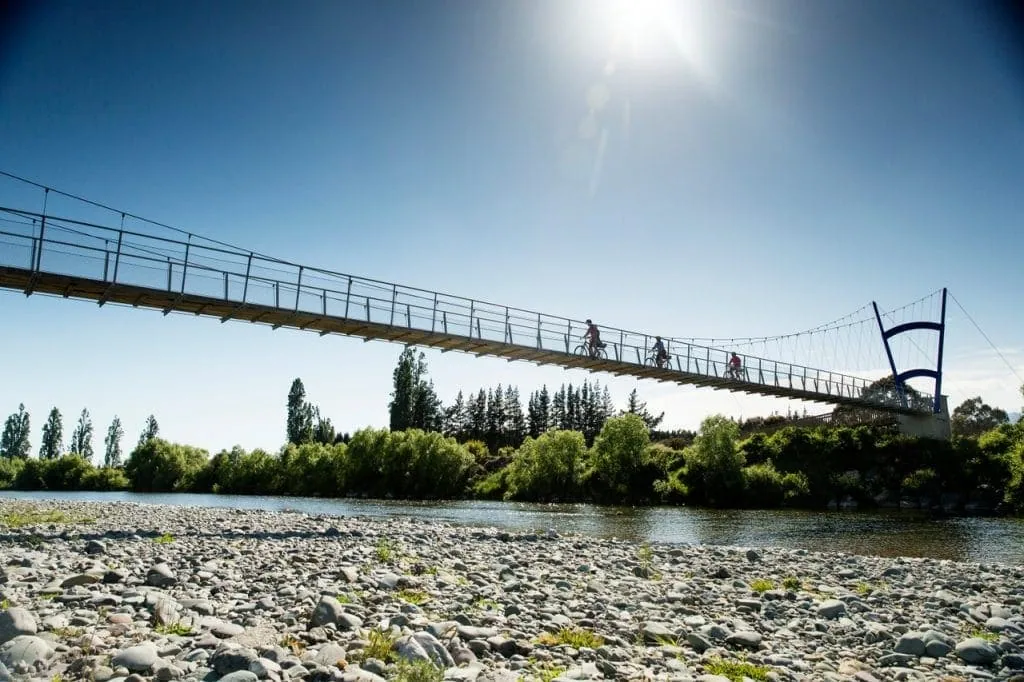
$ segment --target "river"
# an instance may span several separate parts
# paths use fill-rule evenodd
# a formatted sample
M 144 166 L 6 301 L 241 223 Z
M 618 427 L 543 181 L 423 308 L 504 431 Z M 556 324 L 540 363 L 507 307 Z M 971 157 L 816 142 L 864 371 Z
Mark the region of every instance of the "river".
M 379 517 L 401 516 L 440 520 L 459 524 L 491 526 L 514 531 L 555 529 L 564 532 L 664 543 L 779 547 L 885 556 L 915 556 L 985 563 L 1024 564 L 1024 519 L 969 517 L 933 517 L 925 513 L 904 510 L 811 512 L 794 510 L 715 510 L 680 507 L 607 507 L 583 504 L 538 504 L 478 501 L 426 502 L 193 494 L 156 494 L 121 492 L 42 492 L 0 491 L 0 499 L 96 501 L 293 511 L 325 515 Z

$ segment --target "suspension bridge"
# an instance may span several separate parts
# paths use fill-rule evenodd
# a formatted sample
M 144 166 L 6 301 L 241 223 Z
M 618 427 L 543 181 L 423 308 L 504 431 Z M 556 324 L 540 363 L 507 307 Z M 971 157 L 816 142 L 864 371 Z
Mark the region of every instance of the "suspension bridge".
M 720 339 L 662 336 L 670 357 L 660 363 L 651 351 L 655 335 L 600 325 L 603 348 L 595 355 L 581 340 L 588 325 L 578 320 L 298 264 L 200 236 L 125 212 L 0 171 L 0 288 L 82 300 L 215 318 L 221 322 L 242 321 L 314 332 L 389 341 L 534 363 L 842 406 L 892 414 L 907 432 L 948 437 L 948 414 L 941 393 L 941 352 L 945 323 L 945 289 L 940 321 L 913 321 L 884 327 L 895 311 L 852 319 L 856 314 L 804 332 L 771 337 Z M 871 324 L 875 350 L 885 349 L 889 371 L 869 377 L 809 366 L 745 351 L 784 341 L 852 329 Z M 904 332 L 938 332 L 939 350 L 936 367 L 898 371 L 890 340 Z M 935 395 L 906 389 L 906 380 L 923 377 L 935 380 Z M 895 390 L 879 390 L 877 380 L 891 375 Z M 730 365 L 731 352 L 743 348 L 740 369 Z

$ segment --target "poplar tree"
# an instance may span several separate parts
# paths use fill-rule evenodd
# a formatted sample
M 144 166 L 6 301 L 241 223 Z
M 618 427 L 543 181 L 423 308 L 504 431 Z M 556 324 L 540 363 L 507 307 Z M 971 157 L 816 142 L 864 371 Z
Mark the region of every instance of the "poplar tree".
M 29 415 L 23 404 L 19 404 L 19 411 L 11 415 L 6 420 L 0 445 L 0 456 L 7 458 L 16 458 L 25 459 L 30 455 L 30 422 Z
M 70 446 L 70 452 L 78 454 L 87 460 L 91 461 L 93 454 L 92 437 L 93 439 L 93 426 L 87 408 L 83 408 L 77 425 L 72 434 Z
M 105 445 L 104 467 L 120 467 L 122 463 L 122 455 L 121 440 L 124 434 L 124 430 L 119 417 L 115 415 L 109 427 L 104 441 Z
M 58 409 L 54 407 L 49 414 L 47 421 L 43 427 L 42 434 L 42 438 L 39 455 L 41 460 L 49 460 L 58 458 L 60 456 L 63 444 L 63 433 L 62 418 Z

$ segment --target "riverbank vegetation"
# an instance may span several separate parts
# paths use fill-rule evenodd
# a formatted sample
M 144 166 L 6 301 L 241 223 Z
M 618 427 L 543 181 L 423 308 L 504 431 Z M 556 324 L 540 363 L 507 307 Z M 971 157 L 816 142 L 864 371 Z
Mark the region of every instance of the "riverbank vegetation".
M 583 501 L 612 504 L 682 504 L 721 507 L 796 507 L 816 509 L 843 503 L 861 507 L 905 505 L 1024 513 L 1024 422 L 1010 424 L 1006 414 L 972 398 L 953 411 L 953 441 L 908 438 L 882 426 L 809 427 L 774 424 L 775 431 L 744 432 L 740 423 L 720 415 L 705 418 L 698 433 L 657 431 L 664 415 L 651 415 L 634 390 L 623 409 L 615 412 L 608 390 L 594 383 L 533 391 L 523 412 L 517 387 L 482 389 L 443 408 L 426 376 L 425 363 L 406 350 L 395 370 L 389 429 L 366 429 L 342 435 L 306 399 L 301 380 L 296 379 L 288 393 L 286 431 L 289 442 L 277 451 L 230 449 L 211 456 L 205 450 L 160 439 L 156 419 L 150 416 L 135 448 L 121 465 L 121 425 L 117 418 L 108 430 L 103 467 L 91 464 L 91 425 L 84 409 L 71 440 L 80 451 L 61 453 L 59 411 L 51 410 L 39 458 L 30 457 L 27 442 L 28 414 L 22 407 L 7 420 L 0 446 L 0 487 L 30 490 L 118 490 L 312 496 L 351 496 L 406 499 L 496 499 L 548 502 Z

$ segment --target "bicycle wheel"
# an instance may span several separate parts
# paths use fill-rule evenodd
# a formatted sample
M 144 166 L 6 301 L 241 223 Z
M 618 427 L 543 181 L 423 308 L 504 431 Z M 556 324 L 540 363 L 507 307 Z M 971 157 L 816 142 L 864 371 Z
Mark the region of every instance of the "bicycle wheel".
M 647 356 L 644 361 L 644 365 L 648 367 L 657 367 L 656 359 L 652 356 Z
M 579 344 L 575 349 L 573 353 L 575 355 L 586 356 L 590 356 L 589 350 L 585 344 Z
M 605 347 L 601 347 L 596 350 L 594 357 L 600 359 L 607 359 L 607 353 Z

